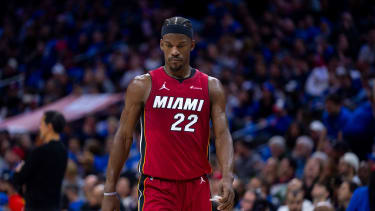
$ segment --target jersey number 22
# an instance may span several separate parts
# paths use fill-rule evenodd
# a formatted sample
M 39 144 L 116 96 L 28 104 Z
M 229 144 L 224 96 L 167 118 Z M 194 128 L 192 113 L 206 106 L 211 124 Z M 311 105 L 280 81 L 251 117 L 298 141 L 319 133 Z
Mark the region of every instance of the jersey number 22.
M 182 131 L 182 128 L 178 126 L 179 124 L 185 120 L 185 115 L 182 113 L 177 113 L 174 117 L 177 121 L 171 125 L 171 130 L 174 131 Z M 187 117 L 187 120 L 191 121 L 189 123 L 185 125 L 184 130 L 184 131 L 189 132 L 194 132 L 195 130 L 196 129 L 190 127 L 195 124 L 197 122 L 198 118 L 199 117 L 195 114 L 192 114 Z

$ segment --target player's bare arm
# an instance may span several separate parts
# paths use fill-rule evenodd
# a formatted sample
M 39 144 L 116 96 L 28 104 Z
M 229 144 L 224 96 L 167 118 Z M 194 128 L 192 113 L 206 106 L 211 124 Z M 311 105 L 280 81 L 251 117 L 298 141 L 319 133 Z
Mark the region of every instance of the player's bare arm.
M 226 103 L 225 93 L 223 87 L 218 79 L 209 76 L 208 83 L 210 96 L 211 106 L 211 116 L 215 137 L 216 154 L 222 173 L 222 180 L 220 185 L 220 189 L 222 198 L 223 199 L 219 200 L 220 204 L 218 208 L 220 210 L 231 210 L 233 207 L 234 194 L 232 186 L 233 178 L 233 150 L 232 139 L 228 128 L 227 119 L 225 111 Z
M 111 151 L 106 174 L 106 180 L 104 192 L 107 193 L 114 193 L 116 190 L 116 184 L 125 161 L 127 159 L 133 139 L 133 134 L 141 112 L 141 110 L 149 94 L 151 86 L 151 79 L 149 74 L 145 74 L 140 76 L 135 77 L 128 87 L 125 98 L 125 107 L 122 112 L 119 126 L 116 132 L 113 145 Z M 102 203 L 102 211 L 108 211 L 119 210 L 119 201 L 115 195 L 108 196 L 105 196 Z

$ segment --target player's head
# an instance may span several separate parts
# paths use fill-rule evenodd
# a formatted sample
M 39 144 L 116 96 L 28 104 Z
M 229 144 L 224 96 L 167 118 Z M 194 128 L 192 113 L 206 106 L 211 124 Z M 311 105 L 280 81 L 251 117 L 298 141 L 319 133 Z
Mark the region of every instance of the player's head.
M 60 113 L 56 111 L 49 111 L 45 112 L 42 118 L 42 120 L 40 124 L 40 136 L 42 140 L 45 140 L 48 135 L 59 134 L 62 132 L 65 126 L 65 120 L 64 116 Z
M 165 64 L 170 70 L 174 71 L 178 71 L 187 65 L 189 65 L 190 57 L 190 52 L 194 49 L 195 45 L 195 41 L 193 39 L 193 31 L 191 21 L 185 18 L 181 17 L 173 17 L 165 20 L 162 27 L 161 34 L 160 47 L 164 54 Z

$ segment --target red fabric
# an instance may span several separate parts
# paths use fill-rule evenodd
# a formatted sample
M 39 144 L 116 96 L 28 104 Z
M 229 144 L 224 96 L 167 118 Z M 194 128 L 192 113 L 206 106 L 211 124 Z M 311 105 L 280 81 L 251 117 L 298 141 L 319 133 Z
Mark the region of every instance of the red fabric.
M 140 172 L 147 175 L 159 178 L 174 180 L 186 180 L 199 177 L 205 174 L 209 174 L 211 170 L 208 158 L 209 134 L 210 106 L 208 87 L 208 76 L 197 70 L 192 77 L 180 82 L 176 79 L 171 77 L 161 67 L 150 72 L 152 80 L 152 88 L 144 109 L 144 115 L 142 118 L 143 134 L 141 142 L 141 152 L 142 156 L 140 164 Z M 164 103 L 161 101 L 165 99 Z
M 9 197 L 9 209 L 12 211 L 22 211 L 24 210 L 25 202 L 23 198 L 19 195 L 18 194 L 14 194 Z
M 203 177 L 192 180 L 186 181 L 172 181 L 162 180 L 155 178 L 147 177 L 144 182 L 144 189 L 141 202 L 143 202 L 140 207 L 140 211 L 152 211 L 157 210 L 174 211 L 178 210 L 189 211 L 211 211 L 210 192 L 209 182 L 207 177 Z
M 25 157 L 25 153 L 20 147 L 16 146 L 17 147 L 13 147 L 13 149 L 12 149 L 14 153 L 18 155 L 20 159 L 24 159 Z

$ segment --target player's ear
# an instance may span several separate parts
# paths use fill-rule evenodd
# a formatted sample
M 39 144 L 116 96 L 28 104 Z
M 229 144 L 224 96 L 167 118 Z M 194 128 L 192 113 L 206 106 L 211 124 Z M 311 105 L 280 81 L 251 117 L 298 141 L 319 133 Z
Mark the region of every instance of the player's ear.
M 163 50 L 164 44 L 162 37 L 160 40 L 160 48 L 164 53 L 164 48 Z
M 191 46 L 191 51 L 193 51 L 195 47 L 196 42 L 194 42 L 196 41 L 192 39 Z

